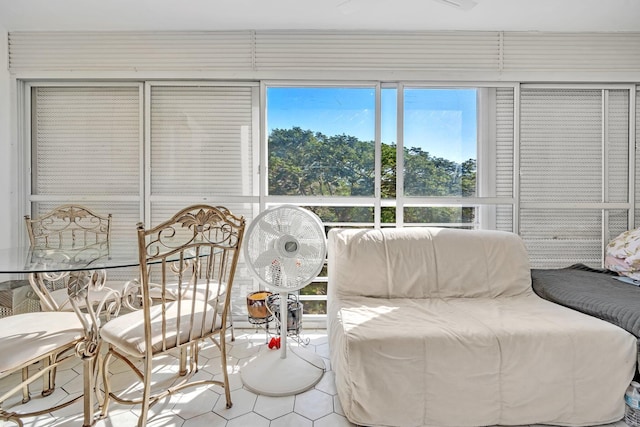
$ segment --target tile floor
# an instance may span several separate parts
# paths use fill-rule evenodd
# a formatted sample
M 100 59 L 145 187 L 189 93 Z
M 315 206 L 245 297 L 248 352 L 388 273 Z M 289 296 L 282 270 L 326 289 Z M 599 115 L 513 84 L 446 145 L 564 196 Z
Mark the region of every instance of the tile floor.
M 148 426 L 155 427 L 329 427 L 355 426 L 345 418 L 336 393 L 333 373 L 330 367 L 327 338 L 324 330 L 305 331 L 302 337 L 310 339 L 307 349 L 315 352 L 323 358 L 327 369 L 322 379 L 314 388 L 295 396 L 279 397 L 269 397 L 255 394 L 243 387 L 239 372 L 244 365 L 261 351 L 271 351 L 266 348 L 264 331 L 236 330 L 236 339 L 228 349 L 230 378 L 233 406 L 226 410 L 224 396 L 220 396 L 221 389 L 215 386 L 208 387 L 188 388 L 162 400 L 152 407 Z M 37 391 L 38 382 L 34 383 L 31 401 L 24 405 L 17 404 L 19 399 L 5 402 L 4 407 L 9 408 L 15 404 L 15 411 L 36 410 L 46 404 L 51 407 L 52 399 L 60 401 L 70 395 L 79 395 L 82 389 L 81 366 L 74 357 L 71 362 L 66 362 L 58 372 L 56 390 L 50 397 L 42 398 Z M 37 417 L 23 419 L 25 427 L 64 426 L 71 425 L 79 427 L 82 423 L 82 403 L 79 401 L 55 413 Z M 99 427 L 127 427 L 136 425 L 138 412 L 137 407 L 126 406 L 112 402 L 108 418 L 98 420 L 95 425 Z M 197 375 L 208 378 L 220 376 L 218 349 L 211 344 L 205 347 L 201 353 L 201 370 Z M 131 376 L 126 367 L 113 364 L 111 384 L 117 389 L 131 388 Z M 11 376 L 0 380 L 0 393 L 16 382 L 16 377 Z M 620 421 L 607 427 L 626 427 L 625 423 Z M 14 423 L 0 421 L 0 426 L 14 426 Z M 157 373 L 162 376 L 162 366 Z

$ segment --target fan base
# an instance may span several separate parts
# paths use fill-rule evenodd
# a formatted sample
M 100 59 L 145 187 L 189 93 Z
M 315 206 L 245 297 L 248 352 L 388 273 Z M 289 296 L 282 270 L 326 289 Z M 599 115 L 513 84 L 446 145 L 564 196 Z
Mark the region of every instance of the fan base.
M 256 394 L 271 396 L 287 396 L 301 393 L 315 386 L 320 380 L 324 373 L 324 363 L 321 357 L 307 350 L 297 347 L 288 347 L 285 358 L 281 357 L 281 351 L 265 351 L 254 359 L 241 369 L 240 375 L 245 387 Z

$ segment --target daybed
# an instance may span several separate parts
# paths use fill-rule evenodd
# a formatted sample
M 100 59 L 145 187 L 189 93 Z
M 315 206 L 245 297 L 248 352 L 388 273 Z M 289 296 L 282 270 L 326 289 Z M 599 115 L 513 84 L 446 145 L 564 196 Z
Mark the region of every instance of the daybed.
M 531 269 L 533 290 L 536 294 L 545 299 L 571 308 L 612 323 L 626 330 L 637 338 L 640 338 L 640 290 L 639 283 L 634 284 L 630 278 L 623 278 L 633 283 L 616 280 L 621 277 L 615 272 L 609 270 L 589 267 L 582 264 L 576 264 L 565 268 L 557 269 Z
M 614 325 L 540 298 L 532 290 L 528 257 L 521 239 L 513 233 L 429 228 L 406 228 L 377 230 L 333 229 L 329 235 L 328 327 L 331 363 L 341 404 L 348 419 L 357 424 L 369 426 L 450 426 L 515 425 L 540 423 L 579 426 L 607 423 L 621 419 L 624 411 L 623 395 L 633 376 L 636 359 L 636 340 L 631 334 Z

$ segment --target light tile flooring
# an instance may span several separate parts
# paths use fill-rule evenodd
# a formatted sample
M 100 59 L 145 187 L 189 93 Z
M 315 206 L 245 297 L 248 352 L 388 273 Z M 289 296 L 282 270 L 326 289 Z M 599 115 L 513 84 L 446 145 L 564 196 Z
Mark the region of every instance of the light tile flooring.
M 345 418 L 335 390 L 334 375 L 330 367 L 327 337 L 324 330 L 305 331 L 302 337 L 310 339 L 307 349 L 315 352 L 323 358 L 327 369 L 322 379 L 314 388 L 295 396 L 279 397 L 269 397 L 255 394 L 243 387 L 239 372 L 245 364 L 262 351 L 270 351 L 265 344 L 265 335 L 263 331 L 236 330 L 236 339 L 228 348 L 230 380 L 233 405 L 231 409 L 225 409 L 225 400 L 220 388 L 215 386 L 188 388 L 162 400 L 152 407 L 148 426 L 165 427 L 328 427 L 355 426 Z M 58 372 L 56 390 L 50 397 L 42 398 L 37 391 L 38 382 L 34 383 L 31 401 L 24 405 L 18 404 L 18 398 L 4 403 L 4 408 L 10 408 L 13 404 L 16 411 L 33 410 L 51 405 L 54 401 L 61 401 L 71 395 L 79 395 L 82 389 L 81 366 L 74 357 L 71 362 L 66 362 Z M 82 425 L 82 402 L 78 402 L 53 414 L 23 419 L 25 427 Z M 135 426 L 137 422 L 138 407 L 125 406 L 113 402 L 108 417 L 97 421 L 95 425 L 99 427 L 124 427 Z M 211 344 L 206 346 L 201 353 L 199 376 L 206 378 L 218 377 L 220 373 L 218 349 Z M 116 363 L 113 367 L 111 381 L 116 389 L 129 389 L 132 382 L 130 371 Z M 16 382 L 15 375 L 0 380 L 0 393 Z M 625 423 L 620 421 L 606 427 L 626 427 Z M 14 426 L 14 423 L 0 421 L 0 426 Z M 157 374 L 163 375 L 161 367 Z

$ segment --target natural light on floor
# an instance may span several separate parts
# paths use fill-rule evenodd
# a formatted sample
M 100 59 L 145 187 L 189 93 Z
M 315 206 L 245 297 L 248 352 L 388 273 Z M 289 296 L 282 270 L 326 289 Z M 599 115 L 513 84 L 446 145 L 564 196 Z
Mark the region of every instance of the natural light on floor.
M 182 393 L 177 393 L 160 401 L 151 408 L 150 427 L 219 427 L 330 427 L 353 426 L 344 416 L 336 391 L 333 372 L 330 365 L 327 335 L 325 330 L 302 331 L 302 336 L 309 339 L 308 349 L 315 352 L 323 358 L 327 370 L 320 382 L 310 390 L 295 396 L 278 397 L 260 396 L 245 389 L 240 378 L 240 371 L 244 365 L 262 351 L 269 351 L 264 330 L 236 330 L 236 338 L 234 342 L 229 341 L 228 355 L 233 407 L 226 410 L 221 388 L 211 387 L 191 388 Z M 51 399 L 60 401 L 68 395 L 79 394 L 82 389 L 82 366 L 78 358 L 71 358 L 57 374 L 57 389 L 50 397 L 42 398 L 37 389 L 39 382 L 34 383 L 31 390 L 32 400 L 23 406 L 19 404 L 19 396 L 9 402 L 5 402 L 7 409 L 13 407 L 17 411 L 36 410 L 41 407 L 51 406 Z M 54 413 L 23 420 L 25 427 L 80 425 L 82 421 L 82 402 L 78 401 L 69 407 Z M 107 419 L 99 420 L 95 425 L 99 427 L 120 426 L 133 426 L 137 423 L 138 406 L 131 407 L 113 403 Z M 200 354 L 200 370 L 197 375 L 209 378 L 219 375 L 219 363 L 208 363 L 220 356 L 217 348 L 209 343 Z M 133 378 L 115 363 L 112 382 L 115 387 L 121 390 L 132 387 Z M 15 374 L 0 380 L 0 393 L 17 383 L 18 378 Z M 625 423 L 620 421 L 604 427 L 626 427 Z M 0 426 L 14 426 L 14 423 L 0 421 Z M 174 362 L 168 360 L 167 365 L 159 370 L 170 372 L 166 367 Z M 291 346 L 298 345 L 292 340 Z

